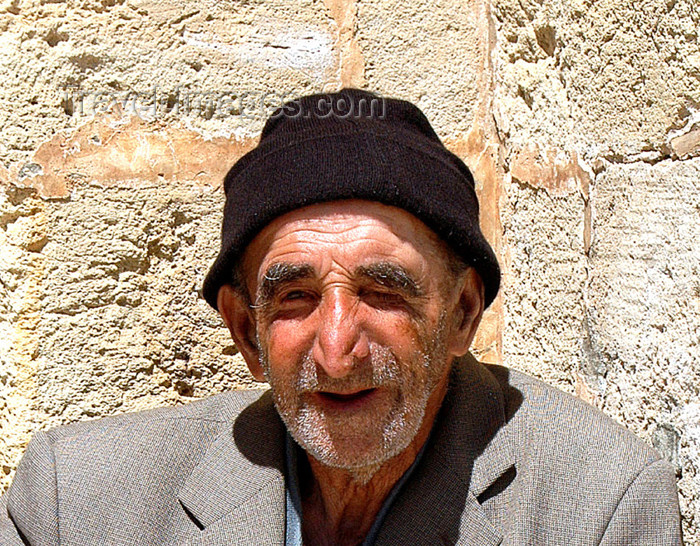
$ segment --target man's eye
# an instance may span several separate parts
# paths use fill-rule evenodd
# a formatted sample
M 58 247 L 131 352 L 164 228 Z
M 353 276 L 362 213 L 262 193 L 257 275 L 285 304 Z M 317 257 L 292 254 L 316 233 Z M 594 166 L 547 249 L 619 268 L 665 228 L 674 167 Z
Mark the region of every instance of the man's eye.
M 366 290 L 360 294 L 361 298 L 370 305 L 381 308 L 401 306 L 405 305 L 405 300 L 402 295 L 396 293 L 390 292 L 370 290 Z
M 313 297 L 309 293 L 302 291 L 297 290 L 295 291 L 291 291 L 285 294 L 281 298 L 283 302 L 303 300 L 303 299 Z

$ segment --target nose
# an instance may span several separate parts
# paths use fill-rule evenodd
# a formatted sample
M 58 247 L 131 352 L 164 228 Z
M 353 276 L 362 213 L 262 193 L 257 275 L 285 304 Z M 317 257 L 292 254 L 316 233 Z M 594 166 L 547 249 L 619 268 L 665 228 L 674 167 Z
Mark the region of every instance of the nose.
M 353 295 L 341 289 L 333 289 L 324 295 L 319 306 L 319 325 L 312 353 L 315 361 L 325 372 L 330 377 L 339 379 L 348 375 L 357 364 L 369 356 L 369 344 L 357 315 L 357 302 Z

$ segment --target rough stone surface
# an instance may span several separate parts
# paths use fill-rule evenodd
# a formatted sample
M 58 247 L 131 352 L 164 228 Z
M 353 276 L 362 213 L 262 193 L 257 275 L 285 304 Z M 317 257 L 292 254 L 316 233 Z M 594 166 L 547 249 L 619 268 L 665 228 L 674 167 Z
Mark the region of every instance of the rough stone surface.
M 187 400 L 253 383 L 218 316 L 199 297 L 201 281 L 216 252 L 222 201 L 221 178 L 231 164 L 254 145 L 269 110 L 290 96 L 354 85 L 415 101 L 426 113 L 447 145 L 473 169 L 481 202 L 483 230 L 497 251 L 504 272 L 502 292 L 485 316 L 474 347 L 479 357 L 524 370 L 589 401 L 654 445 L 677 469 L 686 545 L 700 545 L 700 374 L 698 332 L 700 328 L 700 203 L 697 190 L 700 173 L 700 7 L 695 0 L 531 0 L 404 2 L 389 0 L 216 1 L 168 3 L 157 0 L 0 0 L 0 425 L 0 492 L 9 484 L 20 455 L 33 431 L 68 422 Z
M 539 377 L 565 390 L 573 391 L 579 356 L 578 346 L 581 335 L 581 319 L 584 307 L 583 294 L 587 276 L 584 248 L 584 203 L 579 193 L 562 196 L 552 195 L 546 189 L 529 187 L 516 179 L 506 189 L 506 206 L 504 212 L 505 247 L 508 251 L 503 261 L 507 274 L 503 289 L 503 299 L 505 307 L 504 343 L 504 363 Z
M 37 329 L 40 316 L 39 296 L 43 273 L 43 258 L 39 252 L 47 236 L 46 226 L 45 203 L 35 197 L 8 187 L 0 196 L 0 291 L 0 431 L 0 479 L 6 487 L 24 447 L 38 424 L 32 412 L 35 397 L 33 363 L 39 351 Z
M 0 9 L 0 79 L 0 129 L 3 135 L 0 160 L 24 165 L 41 143 L 54 137 L 58 130 L 80 126 L 85 119 L 111 110 L 117 103 L 124 110 L 146 119 L 157 118 L 194 128 L 206 135 L 255 135 L 260 129 L 266 113 L 286 96 L 315 90 L 340 81 L 338 57 L 333 48 L 339 29 L 322 3 L 311 1 L 294 2 L 276 1 L 269 2 L 191 1 L 176 4 L 154 0 L 89 0 L 58 2 L 4 0 Z
M 185 401 L 211 393 L 254 384 L 219 319 L 198 295 L 203 277 L 216 252 L 222 204 L 221 192 L 199 184 L 154 185 L 137 188 L 110 188 L 82 185 L 61 201 L 42 202 L 29 192 L 11 189 L 5 197 L 3 215 L 6 220 L 0 264 L 0 279 L 5 290 L 2 343 L 9 345 L 0 367 L 0 423 L 3 427 L 3 465 L 10 467 L 32 430 L 86 418 Z
M 198 396 L 230 388 L 242 382 L 251 384 L 220 321 L 198 295 L 207 266 L 214 258 L 222 203 L 220 192 L 198 186 L 189 186 L 107 190 L 85 186 L 74 192 L 70 201 L 48 207 L 49 230 L 54 235 L 45 247 L 42 315 L 38 328 L 43 350 L 37 360 L 38 406 L 49 415 L 77 418 L 150 405 L 159 400 Z M 81 400 L 81 393 L 90 394 Z
M 695 0 L 601 0 L 505 0 L 495 3 L 493 15 L 498 29 L 498 106 L 495 112 L 502 132 L 519 145 L 535 142 L 578 151 L 588 159 L 600 156 L 627 157 L 646 152 L 662 155 L 667 154 L 667 138 L 669 131 L 681 128 L 700 103 L 700 60 L 697 43 L 700 20 L 700 7 Z
M 110 117 L 90 121 L 68 136 L 58 135 L 40 146 L 29 163 L 25 164 L 18 176 L 18 185 L 33 188 L 43 197 L 66 197 L 75 182 L 97 183 L 103 186 L 132 184 L 137 187 L 142 181 L 157 180 L 164 184 L 195 180 L 200 184 L 219 186 L 229 167 L 230 158 L 241 156 L 253 147 L 253 139 L 241 140 L 220 137 L 205 139 L 198 132 L 185 129 L 173 129 L 162 123 L 147 123 L 136 117 L 129 119 Z
M 469 132 L 477 103 L 486 86 L 484 70 L 488 54 L 488 19 L 482 2 L 464 2 L 456 0 L 440 0 L 436 2 L 405 2 L 398 0 L 384 0 L 375 2 L 358 2 L 357 38 L 365 58 L 365 78 L 370 88 L 385 94 L 413 101 L 428 115 L 440 137 Z
M 697 401 L 700 390 L 700 213 L 700 197 L 697 190 L 700 177 L 700 158 L 684 162 L 666 161 L 655 164 L 610 165 L 598 178 L 592 199 L 595 229 L 590 253 L 585 326 L 588 336 L 581 366 L 587 368 L 606 412 L 626 424 L 661 450 L 678 467 L 684 511 L 688 516 L 687 541 L 697 540 L 697 511 L 693 514 L 692 506 L 700 495 L 700 408 Z
M 698 327 L 700 320 L 697 285 L 698 242 L 697 157 L 699 150 L 700 59 L 697 38 L 700 8 L 694 1 L 534 1 L 506 0 L 493 4 L 492 19 L 494 24 L 492 109 L 505 170 L 500 212 L 503 235 L 501 255 L 504 268 L 503 362 L 540 377 L 591 402 L 656 446 L 677 469 L 686 544 L 699 544 L 698 457 Z

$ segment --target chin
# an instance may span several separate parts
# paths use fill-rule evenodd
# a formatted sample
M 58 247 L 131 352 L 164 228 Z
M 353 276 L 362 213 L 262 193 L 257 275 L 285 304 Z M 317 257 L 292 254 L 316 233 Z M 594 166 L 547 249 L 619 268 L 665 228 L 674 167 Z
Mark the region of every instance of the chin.
M 306 414 L 304 419 L 295 419 L 293 423 L 287 424 L 291 434 L 304 450 L 325 466 L 356 472 L 365 469 L 377 469 L 406 449 L 415 438 L 421 425 L 424 412 L 411 415 L 390 416 L 383 424 L 377 422 L 376 418 L 370 421 L 352 422 L 355 420 L 327 419 L 321 414 Z

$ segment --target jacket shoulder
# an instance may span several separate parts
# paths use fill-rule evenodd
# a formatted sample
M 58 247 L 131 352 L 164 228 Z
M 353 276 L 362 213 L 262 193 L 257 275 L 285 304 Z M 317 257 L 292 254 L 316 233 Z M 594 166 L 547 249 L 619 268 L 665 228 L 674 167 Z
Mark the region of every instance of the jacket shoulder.
M 169 483 L 175 490 L 221 435 L 231 435 L 238 416 L 259 401 L 266 407 L 273 405 L 263 390 L 240 390 L 212 396 L 180 406 L 160 408 L 130 413 L 66 425 L 36 434 L 19 466 L 16 481 L 24 476 L 23 467 L 31 464 L 32 445 L 49 450 L 59 489 L 72 490 L 76 482 L 96 484 L 117 479 L 121 476 L 139 475 L 138 479 Z
M 486 369 L 500 384 L 506 406 L 505 436 L 512 451 L 517 477 L 511 491 L 510 506 L 517 506 L 515 524 L 510 527 L 514 543 L 561 544 L 680 544 L 679 512 L 674 472 L 670 464 L 655 450 L 640 438 L 588 403 L 525 374 L 498 366 L 487 365 Z M 503 521 L 512 521 L 514 513 L 509 512 Z
M 65 443 L 71 443 L 84 436 L 115 435 L 121 431 L 134 430 L 161 429 L 198 426 L 213 428 L 233 422 L 242 411 L 265 393 L 268 389 L 245 389 L 232 391 L 200 399 L 183 405 L 163 407 L 111 416 L 59 426 L 44 432 L 48 441 L 55 446 L 60 446 Z
M 607 464 L 613 467 L 626 468 L 633 472 L 638 472 L 646 466 L 661 459 L 661 454 L 629 430 L 587 402 L 524 373 L 494 365 L 487 365 L 488 371 L 496 377 L 505 393 L 507 408 L 513 426 L 517 428 L 520 435 L 538 446 L 538 450 L 545 450 L 552 454 L 561 448 L 563 457 L 578 459 L 580 465 L 601 469 Z M 605 454 L 604 460 L 592 458 L 601 453 Z
M 174 529 L 187 530 L 193 525 L 178 501 L 179 492 L 193 471 L 217 445 L 225 444 L 229 450 L 235 450 L 234 429 L 241 416 L 252 409 L 259 418 L 255 422 L 259 431 L 276 426 L 271 400 L 264 390 L 227 392 L 181 406 L 136 412 L 63 426 L 35 434 L 19 464 L 13 483 L 0 504 L 0 543 L 8 536 L 15 540 L 20 534 L 32 543 L 58 543 L 59 517 L 62 534 L 72 538 L 66 542 L 95 545 L 95 532 L 114 538 L 128 528 L 138 528 L 143 533 L 151 533 L 153 537 L 140 543 L 177 543 L 171 536 L 166 540 L 153 538 Z
M 588 403 L 528 375 L 511 369 L 490 365 L 486 368 L 498 380 L 505 395 L 507 409 L 506 424 L 523 490 L 528 492 L 531 509 L 546 513 L 543 507 L 562 500 L 556 496 L 566 491 L 567 505 L 560 508 L 560 512 L 571 512 L 571 518 L 577 510 L 596 512 L 601 523 L 609 518 L 628 491 L 639 477 L 652 472 L 669 492 L 675 487 L 672 467 L 656 450 L 633 433 Z M 672 505 L 677 501 L 671 493 L 666 500 Z M 598 499 L 595 509 L 591 499 Z

